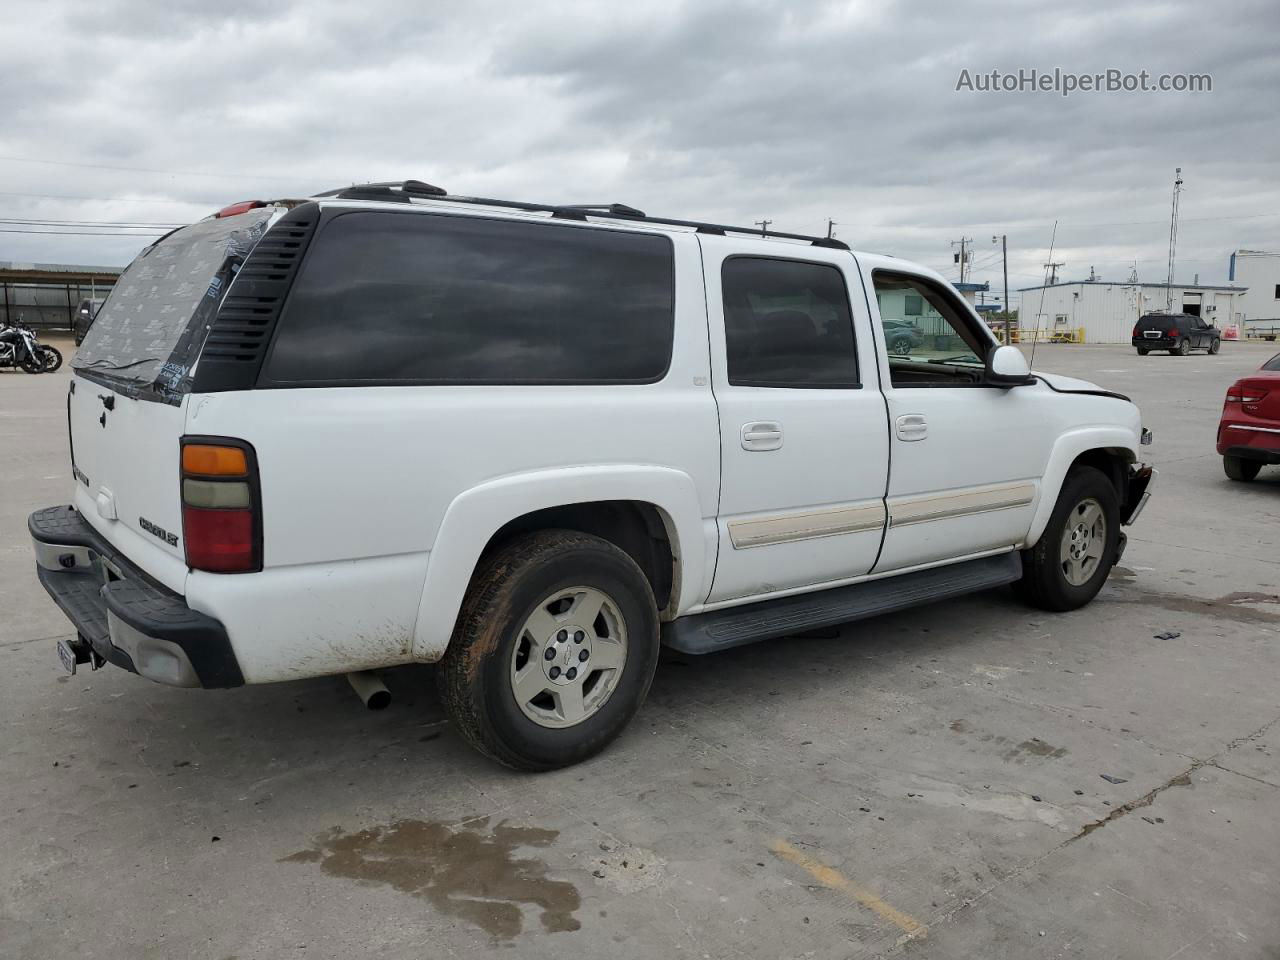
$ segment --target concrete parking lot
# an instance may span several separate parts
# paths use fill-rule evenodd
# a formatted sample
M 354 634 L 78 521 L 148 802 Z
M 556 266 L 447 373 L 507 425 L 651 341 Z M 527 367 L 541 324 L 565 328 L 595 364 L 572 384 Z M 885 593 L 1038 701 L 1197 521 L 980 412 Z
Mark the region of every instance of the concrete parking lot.
M 1212 444 L 1225 387 L 1274 352 L 1274 346 L 1227 343 L 1220 356 L 1138 357 L 1127 347 L 1041 345 L 1036 368 L 1084 377 L 1134 396 L 1157 440 L 1148 450 L 1161 475 L 1123 561 L 1094 605 L 1066 616 L 1030 611 L 1002 590 L 857 624 L 834 635 L 786 639 L 700 659 L 666 655 L 640 718 L 606 754 L 571 770 L 532 776 L 503 771 L 472 753 L 444 723 L 427 666 L 389 672 L 395 702 L 384 713 L 367 713 L 342 678 L 215 692 L 168 689 L 112 668 L 65 676 L 53 648 L 69 625 L 37 585 L 24 524 L 30 510 L 69 498 L 65 400 L 67 375 L 0 374 L 0 958 L 469 956 L 726 957 L 1280 958 L 1280 468 L 1247 485 L 1226 480 Z

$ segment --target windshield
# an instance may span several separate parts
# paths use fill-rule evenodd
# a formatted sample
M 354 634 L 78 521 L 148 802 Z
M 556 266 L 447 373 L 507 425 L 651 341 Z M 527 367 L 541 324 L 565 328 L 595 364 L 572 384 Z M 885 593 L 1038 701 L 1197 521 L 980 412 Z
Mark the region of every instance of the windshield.
M 78 371 L 108 375 L 137 384 L 153 385 L 167 400 L 181 393 L 205 339 L 210 321 L 238 266 L 260 238 L 276 209 L 264 206 L 233 217 L 203 221 L 175 231 L 142 252 L 122 274 L 96 316 L 71 366 Z

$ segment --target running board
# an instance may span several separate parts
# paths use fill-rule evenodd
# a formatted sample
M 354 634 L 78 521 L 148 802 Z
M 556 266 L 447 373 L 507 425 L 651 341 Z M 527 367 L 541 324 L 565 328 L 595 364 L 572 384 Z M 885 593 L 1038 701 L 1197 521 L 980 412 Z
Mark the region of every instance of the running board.
M 1014 582 L 1022 576 L 1021 556 L 1017 551 L 855 584 L 684 617 L 663 625 L 663 644 L 684 653 L 698 655 L 769 639 L 863 619 Z

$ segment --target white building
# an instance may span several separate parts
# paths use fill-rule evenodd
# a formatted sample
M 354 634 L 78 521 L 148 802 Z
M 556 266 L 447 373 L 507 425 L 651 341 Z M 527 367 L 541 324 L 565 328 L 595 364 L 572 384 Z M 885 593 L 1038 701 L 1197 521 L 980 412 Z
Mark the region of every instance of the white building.
M 1248 289 L 1249 293 L 1242 297 L 1241 311 L 1245 322 L 1250 326 L 1280 324 L 1280 253 L 1240 249 L 1230 255 L 1229 280 L 1237 282 Z
M 1243 286 L 1186 285 L 1116 282 L 1095 280 L 1068 282 L 1022 289 L 1018 325 L 1025 341 L 1037 335 L 1043 339 L 1083 328 L 1084 342 L 1105 343 L 1128 343 L 1139 317 L 1148 313 L 1165 312 L 1171 298 L 1170 312 L 1196 314 L 1221 328 L 1241 321 Z

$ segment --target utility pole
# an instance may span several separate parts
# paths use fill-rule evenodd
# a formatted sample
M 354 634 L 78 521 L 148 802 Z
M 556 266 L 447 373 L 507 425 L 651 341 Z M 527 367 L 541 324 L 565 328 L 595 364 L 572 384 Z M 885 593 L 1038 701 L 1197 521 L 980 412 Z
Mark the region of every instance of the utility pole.
M 998 239 L 1001 244 L 1002 254 L 1004 321 L 1003 340 L 1006 345 L 1011 344 L 1011 322 L 1008 290 L 1007 255 L 1007 235 L 1002 234 Z M 998 238 L 993 235 L 992 242 L 996 242 Z
M 953 254 L 954 262 L 959 264 L 960 270 L 960 275 L 959 282 L 964 283 L 967 277 L 968 265 L 971 258 L 971 254 L 967 252 L 967 245 L 972 244 L 974 238 L 966 238 L 962 236 L 960 240 L 950 242 L 954 248 L 958 243 L 960 250 L 958 254 Z
M 827 238 L 830 239 L 834 238 L 834 227 L 837 223 L 832 219 L 828 217 L 827 226 Z
M 1095 269 L 1091 264 L 1090 274 L 1087 282 L 1096 282 L 1097 278 Z
M 1175 173 L 1175 179 L 1173 189 L 1168 264 L 1168 272 L 1166 292 L 1166 313 L 1171 313 L 1173 295 L 1172 291 L 1174 280 L 1179 200 L 1183 182 L 1181 175 L 1181 168 L 1177 167 Z
M 1049 271 L 1049 277 L 1047 285 L 1050 286 L 1057 284 L 1057 268 L 1065 266 L 1065 262 L 1050 262 L 1042 265 Z
M 767 237 L 767 228 L 773 221 L 768 219 L 764 219 L 760 221 L 754 221 L 754 224 L 761 227 L 761 237 Z

